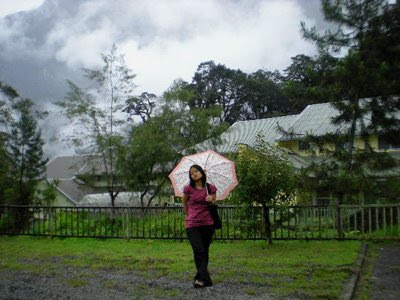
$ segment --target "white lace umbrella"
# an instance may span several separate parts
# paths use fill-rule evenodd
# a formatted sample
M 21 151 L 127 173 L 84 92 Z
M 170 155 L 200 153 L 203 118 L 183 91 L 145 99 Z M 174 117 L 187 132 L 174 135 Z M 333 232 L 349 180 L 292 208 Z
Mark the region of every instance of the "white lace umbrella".
M 203 168 L 207 176 L 207 182 L 213 184 L 217 187 L 217 192 L 216 197 L 218 201 L 226 198 L 231 190 L 238 184 L 235 171 L 235 165 L 233 161 L 229 160 L 223 156 L 212 150 L 207 150 L 207 151 L 183 157 L 179 163 L 169 175 L 171 181 L 174 189 L 175 195 L 182 197 L 184 186 L 189 184 L 189 170 L 192 165 L 198 165 Z

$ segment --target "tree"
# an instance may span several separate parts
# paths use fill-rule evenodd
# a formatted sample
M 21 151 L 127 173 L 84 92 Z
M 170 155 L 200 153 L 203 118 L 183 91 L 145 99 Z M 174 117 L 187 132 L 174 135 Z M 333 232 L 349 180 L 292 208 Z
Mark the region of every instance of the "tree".
M 336 194 L 337 202 L 341 204 L 346 194 L 352 194 L 355 187 L 362 191 L 371 186 L 371 172 L 395 166 L 396 162 L 384 153 L 376 153 L 369 143 L 370 134 L 386 135 L 389 127 L 398 134 L 399 122 L 395 116 L 399 111 L 398 91 L 394 87 L 397 81 L 392 77 L 391 72 L 398 73 L 399 67 L 398 63 L 388 70 L 386 60 L 394 62 L 390 51 L 381 48 L 379 44 L 389 44 L 393 42 L 394 33 L 398 27 L 398 21 L 395 17 L 399 4 L 392 6 L 381 0 L 366 0 L 362 1 L 348 0 L 331 2 L 327 0 L 322 0 L 323 10 L 326 19 L 338 25 L 338 30 L 334 33 L 328 31 L 321 35 L 316 32 L 315 28 L 308 30 L 302 22 L 303 35 L 317 44 L 322 55 L 330 55 L 347 52 L 344 57 L 339 57 L 333 71 L 329 73 L 329 80 L 324 80 L 322 88 L 327 98 L 340 113 L 332 119 L 333 123 L 347 129 L 339 134 L 330 134 L 320 137 L 308 137 L 321 145 L 328 142 L 336 144 L 335 150 L 329 154 L 325 162 L 318 165 L 312 165 L 309 169 L 309 175 L 317 180 L 323 186 L 328 179 L 331 191 Z M 365 145 L 364 149 L 355 149 L 354 144 L 356 136 L 360 136 Z
M 11 182 L 11 162 L 10 164 L 11 159 L 6 151 L 4 142 L 1 138 L 0 141 L 0 205 L 4 205 L 8 202 L 7 195 L 8 195 L 7 190 L 12 186 Z
M 24 205 L 29 205 L 34 203 L 34 197 L 38 182 L 43 179 L 43 175 L 45 171 L 45 166 L 48 160 L 44 158 L 43 148 L 44 142 L 41 136 L 41 130 L 37 128 L 37 122 L 32 114 L 32 108 L 33 104 L 31 100 L 27 99 L 21 99 L 15 103 L 14 108 L 19 115 L 17 121 L 13 122 L 8 149 L 9 154 L 12 158 L 11 169 L 13 176 L 15 198 L 13 204 Z
M 33 111 L 33 102 L 28 99 L 21 99 L 14 89 L 12 93 L 4 93 L 11 98 L 11 110 L 8 115 L 10 123 L 8 127 L 4 127 L 6 130 L 0 133 L 0 196 L 2 204 L 23 205 L 30 205 L 37 204 L 38 183 L 43 179 L 43 175 L 45 171 L 45 166 L 48 160 L 44 158 L 43 149 L 44 142 L 41 137 L 41 131 L 37 129 L 37 123 L 36 119 L 43 117 L 44 113 L 38 113 L 35 115 Z M 8 222 L 7 226 L 13 231 L 18 232 L 24 229 L 29 223 L 32 216 L 32 211 L 25 209 L 10 211 L 6 219 Z
M 249 206 L 257 204 L 262 206 L 265 225 L 266 238 L 269 244 L 272 244 L 271 224 L 269 216 L 270 206 L 275 205 L 279 202 L 283 203 L 287 202 L 294 197 L 296 182 L 296 175 L 294 169 L 286 157 L 274 147 L 264 142 L 262 137 L 258 135 L 256 145 L 253 149 L 249 147 L 242 147 L 239 151 L 236 161 L 236 171 L 239 183 L 233 193 L 233 197 L 239 202 Z
M 369 108 L 371 112 L 371 122 L 367 129 L 374 132 L 379 132 L 384 139 L 389 143 L 397 143 L 399 134 L 400 120 L 396 115 L 400 109 L 400 102 L 399 100 L 400 88 L 400 3 L 398 0 L 396 3 L 387 7 L 382 14 L 372 20 L 360 44 L 360 56 L 370 77 L 368 83 L 365 87 L 365 93 L 372 98 Z
M 43 188 L 40 192 L 41 201 L 47 206 L 52 206 L 56 200 L 57 198 L 57 185 L 58 187 L 60 181 L 58 180 L 53 180 L 51 181 L 47 181 L 47 183 L 44 189 Z
M 288 106 L 291 110 L 290 113 L 300 113 L 307 105 L 311 104 L 327 102 L 330 98 L 324 87 L 332 83 L 333 79 L 332 74 L 338 60 L 334 57 L 321 52 L 321 55 L 316 58 L 312 58 L 305 55 L 298 55 L 292 58 L 292 64 L 284 70 L 285 75 L 283 79 L 282 90 L 283 95 L 288 98 Z
M 125 176 L 127 184 L 132 190 L 140 191 L 141 204 L 149 206 L 156 195 L 161 195 L 169 174 L 182 156 L 184 151 L 188 152 L 190 147 L 209 138 L 216 137 L 227 127 L 221 124 L 214 126 L 211 121 L 214 118 L 219 116 L 220 111 L 217 109 L 208 109 L 198 108 L 190 109 L 182 103 L 178 104 L 175 100 L 171 99 L 165 102 L 156 115 L 152 116 L 145 121 L 132 127 L 129 146 L 128 146 L 125 165 Z M 172 93 L 167 95 L 172 98 Z
M 231 125 L 237 121 L 270 117 L 279 115 L 286 114 L 292 111 L 287 98 L 282 92 L 281 84 L 282 76 L 278 71 L 272 72 L 260 70 L 250 74 L 246 74 L 240 70 L 235 70 L 228 68 L 224 65 L 216 64 L 212 61 L 204 62 L 199 65 L 191 83 L 180 81 L 176 81 L 169 93 L 172 93 L 184 102 L 188 104 L 190 108 L 203 108 L 208 109 L 213 107 L 217 107 L 221 109 L 219 120 L 221 122 L 226 122 Z
M 388 10 L 388 0 L 341 0 L 337 1 L 327 0 L 321 0 L 323 13 L 326 21 L 333 23 L 336 27 L 336 31 L 327 30 L 324 34 L 318 33 L 315 27 L 307 29 L 305 22 L 301 22 L 301 28 L 305 38 L 315 43 L 320 51 L 326 53 L 334 53 L 339 54 L 341 51 L 350 49 L 354 50 L 358 50 L 361 42 L 365 37 L 365 33 L 368 29 L 372 21 Z
M 0 197 L 2 203 L 25 205 L 31 205 L 35 203 L 35 195 L 38 183 L 43 177 L 47 161 L 44 157 L 43 150 L 44 143 L 41 137 L 41 132 L 37 127 L 37 119 L 43 118 L 47 112 L 33 112 L 33 102 L 29 99 L 25 99 L 21 98 L 16 90 L 7 84 L 0 82 L 0 161 Z M 17 222 L 20 226 L 19 221 L 24 221 L 21 215 L 22 219 Z
M 130 115 L 129 116 L 128 120 L 133 120 L 134 116 L 138 116 L 141 118 L 142 122 L 146 122 L 152 115 L 156 105 L 157 96 L 154 94 L 143 92 L 142 94 L 126 100 L 126 107 L 122 110 Z
M 248 74 L 244 84 L 244 91 L 242 94 L 242 98 L 240 101 L 242 107 L 241 111 L 242 119 L 248 120 L 251 119 L 258 119 L 277 116 L 291 113 L 293 110 L 289 103 L 289 99 L 283 94 L 281 84 L 282 76 L 278 71 L 272 72 L 261 70 Z
M 13 112 L 11 103 L 10 99 L 18 98 L 19 96 L 17 92 L 11 87 L 4 83 L 0 81 L 0 204 L 5 204 L 12 201 L 8 199 L 9 191 L 12 185 L 11 170 L 11 158 L 7 151 L 7 147 L 11 133 L 11 125 L 14 120 L 12 113 Z
M 181 82 L 174 87 L 181 89 L 178 93 L 178 90 L 174 93 L 186 97 L 190 95 L 190 97 L 185 99 L 190 108 L 203 108 L 208 109 L 216 106 L 220 108 L 221 112 L 219 118 L 220 122 L 225 122 L 232 124 L 240 119 L 241 107 L 240 99 L 242 99 L 243 85 L 246 79 L 246 74 L 239 70 L 233 70 L 228 68 L 224 65 L 216 64 L 212 61 L 200 63 L 195 73 L 191 84 Z
M 103 67 L 99 69 L 84 69 L 86 77 L 92 81 L 95 85 L 95 89 L 84 91 L 73 83 L 69 81 L 68 82 L 70 88 L 64 100 L 58 103 L 61 107 L 65 109 L 66 115 L 70 118 L 78 121 L 84 130 L 75 140 L 78 145 L 82 145 L 83 141 L 91 143 L 94 154 L 91 159 L 91 163 L 102 166 L 102 170 L 106 183 L 108 193 L 111 201 L 111 205 L 114 206 L 116 197 L 123 188 L 123 178 L 121 170 L 117 167 L 121 158 L 125 154 L 124 146 L 124 140 L 120 128 L 125 122 L 122 117 L 122 109 L 124 108 L 125 102 L 136 97 L 133 95 L 134 81 L 135 76 L 130 69 L 126 66 L 123 55 L 119 54 L 115 45 L 114 45 L 108 54 L 102 54 Z
M 11 132 L 11 125 L 15 120 L 13 114 L 13 101 L 19 98 L 19 94 L 15 89 L 1 81 L 0 82 L 0 139 L 3 144 L 6 144 L 10 136 Z

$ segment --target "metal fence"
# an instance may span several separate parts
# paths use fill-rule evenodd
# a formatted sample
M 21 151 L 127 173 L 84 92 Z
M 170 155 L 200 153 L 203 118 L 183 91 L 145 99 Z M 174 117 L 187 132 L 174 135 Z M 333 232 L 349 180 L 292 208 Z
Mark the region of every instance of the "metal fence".
M 185 216 L 181 207 L 160 206 L 152 207 L 54 207 L 32 206 L 0 206 L 0 234 L 7 235 L 26 235 L 64 237 L 119 238 L 136 239 L 168 239 L 181 240 L 186 238 L 185 221 Z M 276 240 L 284 240 L 365 239 L 400 239 L 400 205 L 342 205 L 338 206 L 303 206 L 269 207 L 269 217 L 271 225 L 272 238 Z M 264 216 L 262 207 L 243 208 L 238 206 L 219 206 L 219 212 L 223 225 L 222 229 L 216 231 L 215 239 L 224 240 L 261 240 L 266 238 Z

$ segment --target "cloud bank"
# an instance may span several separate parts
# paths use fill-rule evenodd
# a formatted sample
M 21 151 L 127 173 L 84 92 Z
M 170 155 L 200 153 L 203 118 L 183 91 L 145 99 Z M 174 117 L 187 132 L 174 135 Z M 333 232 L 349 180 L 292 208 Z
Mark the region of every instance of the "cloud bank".
M 228 67 L 248 72 L 253 72 L 259 69 L 273 70 L 277 69 L 281 71 L 291 64 L 291 57 L 300 54 L 315 55 L 315 46 L 302 39 L 300 32 L 300 21 L 305 21 L 308 26 L 321 25 L 320 0 L 164 0 L 76 0 L 72 1 L 52 0 L 32 0 L 26 1 L 2 0 L 0 6 L 0 79 L 15 87 L 25 97 L 30 97 L 42 108 L 47 108 L 49 103 L 59 100 L 66 92 L 66 78 L 81 84 L 87 83 L 82 78 L 81 68 L 95 68 L 101 66 L 101 53 L 107 53 L 114 43 L 124 53 L 128 65 L 136 74 L 137 94 L 145 91 L 161 95 L 175 79 L 180 78 L 190 81 L 198 65 L 202 62 L 210 60 L 224 64 Z M 45 133 L 53 136 L 57 134 L 56 128 L 62 126 L 58 117 L 51 119 L 53 131 Z
M 100 54 L 108 51 L 114 42 L 125 54 L 129 65 L 137 74 L 137 82 L 140 90 L 160 94 L 178 77 L 189 80 L 200 62 L 211 60 L 248 72 L 262 68 L 270 70 L 278 69 L 282 70 L 290 64 L 290 58 L 300 53 L 309 54 L 315 53 L 315 47 L 301 38 L 299 24 L 301 19 L 311 26 L 315 24 L 315 20 L 306 14 L 300 2 L 292 0 L 238 1 L 227 1 L 206 0 L 198 1 L 174 0 L 165 1 L 155 0 L 143 1 L 117 0 L 113 1 L 101 0 L 74 1 L 70 3 L 66 1 L 47 0 L 38 9 L 8 16 L 0 20 L 0 41 L 2 53 L 1 59 L 15 62 L 24 57 L 34 61 L 59 63 L 77 72 L 83 67 L 98 67 L 101 63 Z

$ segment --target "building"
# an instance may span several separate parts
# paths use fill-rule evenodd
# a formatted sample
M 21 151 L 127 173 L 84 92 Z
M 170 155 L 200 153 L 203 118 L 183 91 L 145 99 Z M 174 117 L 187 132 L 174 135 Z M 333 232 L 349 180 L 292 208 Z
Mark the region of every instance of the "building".
M 266 142 L 286 154 L 290 161 L 296 169 L 305 168 L 313 162 L 319 163 L 327 158 L 324 152 L 313 143 L 308 142 L 307 136 L 312 135 L 318 137 L 329 133 L 334 134 L 342 134 L 348 130 L 348 125 L 336 125 L 332 123 L 332 117 L 337 116 L 339 112 L 329 103 L 308 105 L 300 114 L 254 120 L 238 121 L 220 136 L 221 143 L 216 144 L 211 140 L 207 140 L 195 146 L 196 151 L 202 151 L 211 149 L 223 154 L 235 153 L 240 145 L 247 145 L 251 147 L 255 145 L 257 135 L 261 134 Z M 58 195 L 54 205 L 61 206 L 91 206 L 98 205 L 103 206 L 107 205 L 106 185 L 102 174 L 104 170 L 101 162 L 88 155 L 58 157 L 48 162 L 46 170 L 46 179 L 48 183 L 56 179 L 59 183 L 57 187 Z M 386 151 L 394 158 L 400 162 L 400 136 L 397 144 L 389 144 L 376 135 L 370 135 L 369 142 L 375 151 Z M 121 193 L 115 205 L 140 205 L 139 193 Z M 383 181 L 389 178 L 400 178 L 400 167 L 395 167 L 378 173 L 371 174 L 379 181 Z M 333 198 L 327 191 L 314 191 L 312 200 L 313 204 L 327 204 Z M 355 148 L 361 149 L 366 146 L 360 136 L 360 124 L 356 125 L 356 136 L 354 142 Z M 323 148 L 332 150 L 339 145 L 325 144 Z M 367 116 L 362 122 L 366 125 L 370 122 Z M 360 200 L 365 196 L 360 194 Z
M 317 163 L 327 159 L 326 153 L 319 148 L 316 144 L 308 142 L 307 136 L 311 135 L 317 137 L 323 136 L 327 134 L 344 134 L 349 128 L 348 124 L 338 125 L 332 124 L 332 117 L 338 116 L 339 112 L 329 103 L 308 105 L 301 113 L 294 115 L 246 121 L 240 121 L 235 123 L 225 132 L 220 137 L 222 142 L 214 146 L 211 140 L 208 140 L 195 146 L 198 151 L 212 149 L 220 153 L 228 154 L 237 151 L 239 145 L 244 144 L 251 147 L 255 145 L 257 134 L 261 134 L 268 143 L 276 147 L 287 154 L 290 161 L 296 169 L 307 167 L 313 162 Z M 395 144 L 387 144 L 379 135 L 371 135 L 369 138 L 369 143 L 375 151 L 385 151 L 400 162 L 400 140 Z M 388 178 L 400 178 L 400 167 L 395 167 L 378 173 L 370 174 L 378 180 L 385 180 Z M 313 204 L 329 203 L 332 198 L 330 194 L 325 191 L 315 191 L 312 200 Z M 360 124 L 357 124 L 354 144 L 354 148 L 361 149 L 365 147 L 364 142 L 360 136 Z M 338 146 L 333 144 L 325 144 L 322 149 L 331 150 Z M 370 121 L 367 115 L 362 123 L 367 126 Z M 360 194 L 361 200 L 365 196 Z
M 106 184 L 102 174 L 104 169 L 98 158 L 91 155 L 77 155 L 73 156 L 63 156 L 57 157 L 47 163 L 46 168 L 46 180 L 42 183 L 42 187 L 52 182 L 56 182 L 57 195 L 55 202 L 51 205 L 58 206 L 109 206 L 111 201 L 107 192 Z M 136 192 L 120 192 L 115 201 L 116 206 L 138 205 L 140 203 L 139 199 L 140 195 Z

